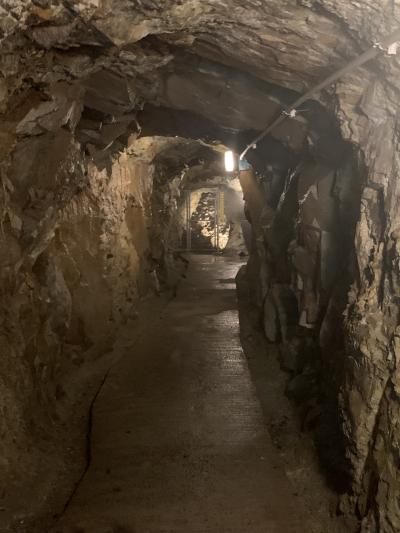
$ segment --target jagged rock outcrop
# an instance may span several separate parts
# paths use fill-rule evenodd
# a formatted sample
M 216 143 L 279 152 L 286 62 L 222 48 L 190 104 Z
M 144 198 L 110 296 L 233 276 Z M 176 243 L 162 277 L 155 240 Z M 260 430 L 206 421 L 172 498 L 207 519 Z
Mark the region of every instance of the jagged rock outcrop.
M 167 140 L 165 145 L 175 147 L 172 158 L 156 158 L 161 148 L 159 139 L 152 147 L 139 140 L 147 122 L 171 135 L 210 139 L 242 146 L 295 96 L 400 26 L 400 7 L 396 2 L 313 0 L 256 1 L 86 0 L 75 2 L 52 0 L 3 0 L 0 6 L 0 54 L 1 292 L 1 388 L 3 417 L 0 444 L 5 470 L 14 477 L 7 486 L 21 494 L 17 478 L 24 472 L 31 481 L 41 469 L 49 446 L 41 446 L 57 425 L 58 406 L 65 393 L 61 382 L 85 352 L 104 352 L 113 336 L 113 325 L 134 311 L 137 298 L 159 283 L 170 283 L 168 239 L 176 236 L 179 217 L 174 213 L 185 161 L 196 167 L 201 160 L 215 158 L 211 149 L 197 143 Z M 399 58 L 382 53 L 376 60 L 349 74 L 303 107 L 296 119 L 285 122 L 251 155 L 259 186 L 258 206 L 247 206 L 256 237 L 248 271 L 259 280 L 256 293 L 270 341 L 281 341 L 285 367 L 313 383 L 306 391 L 323 395 L 321 446 L 348 496 L 341 509 L 358 514 L 364 531 L 397 531 L 400 527 L 398 463 L 399 358 L 399 180 L 398 133 Z M 93 309 L 93 297 L 102 298 Z

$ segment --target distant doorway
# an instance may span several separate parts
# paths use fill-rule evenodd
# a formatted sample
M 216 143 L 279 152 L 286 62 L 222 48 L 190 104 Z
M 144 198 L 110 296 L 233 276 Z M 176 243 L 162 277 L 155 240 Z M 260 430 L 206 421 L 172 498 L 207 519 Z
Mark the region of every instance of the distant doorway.
M 211 187 L 185 191 L 185 228 L 182 238 L 182 246 L 188 250 L 194 251 L 205 252 L 218 251 L 226 247 L 225 238 L 229 233 L 229 225 L 226 220 L 224 212 L 224 191 L 217 187 Z

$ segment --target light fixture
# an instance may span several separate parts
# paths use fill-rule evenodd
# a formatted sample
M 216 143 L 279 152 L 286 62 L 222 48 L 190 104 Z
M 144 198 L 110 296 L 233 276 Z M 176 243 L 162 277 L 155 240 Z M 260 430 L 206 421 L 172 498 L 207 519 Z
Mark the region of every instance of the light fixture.
M 228 172 L 233 172 L 236 168 L 236 159 L 235 155 L 233 151 L 226 151 L 225 154 L 225 170 Z

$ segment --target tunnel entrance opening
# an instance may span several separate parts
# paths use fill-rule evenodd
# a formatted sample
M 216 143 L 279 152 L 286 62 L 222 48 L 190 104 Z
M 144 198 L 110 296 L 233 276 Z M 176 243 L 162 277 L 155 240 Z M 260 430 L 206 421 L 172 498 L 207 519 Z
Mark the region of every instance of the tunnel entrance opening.
M 178 202 L 179 225 L 180 231 L 174 247 L 175 251 L 198 253 L 223 253 L 244 256 L 248 255 L 251 230 L 250 225 L 245 216 L 243 194 L 239 180 L 236 176 L 225 175 L 218 169 L 210 168 L 205 164 L 200 167 L 200 172 L 209 172 L 210 176 L 202 176 L 198 179 L 193 179 L 189 171 L 183 180 L 185 185 L 182 189 Z
M 231 226 L 225 215 L 225 193 L 223 188 L 219 187 L 205 187 L 198 189 L 190 189 L 184 191 L 184 229 L 182 233 L 182 249 L 188 252 L 220 252 L 224 250 L 228 242 Z

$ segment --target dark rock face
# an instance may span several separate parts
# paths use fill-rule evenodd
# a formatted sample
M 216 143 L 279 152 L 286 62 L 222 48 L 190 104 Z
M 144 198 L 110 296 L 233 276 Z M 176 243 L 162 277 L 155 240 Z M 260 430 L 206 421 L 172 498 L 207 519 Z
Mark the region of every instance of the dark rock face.
M 179 236 L 179 193 L 187 180 L 196 179 L 196 168 L 208 166 L 208 179 L 222 174 L 215 165 L 220 144 L 204 145 L 212 140 L 241 146 L 252 137 L 248 131 L 262 129 L 286 103 L 400 25 L 400 9 L 396 2 L 312 0 L 256 1 L 158 1 L 84 0 L 80 2 L 49 0 L 4 0 L 0 7 L 0 85 L 1 319 L 0 334 L 2 350 L 0 451 L 5 471 L 1 475 L 22 499 L 21 477 L 34 480 L 49 455 L 58 456 L 65 432 L 61 424 L 68 410 L 66 376 L 73 375 L 79 364 L 108 350 L 118 324 L 132 314 L 142 294 L 175 283 L 169 243 Z M 322 399 L 321 446 L 349 496 L 342 509 L 359 514 L 364 531 L 396 531 L 400 529 L 398 456 L 399 428 L 399 211 L 400 203 L 397 111 L 399 92 L 399 59 L 382 53 L 376 60 L 346 76 L 273 132 L 251 157 L 257 173 L 256 203 L 247 198 L 247 211 L 253 226 L 253 249 L 248 268 L 269 341 L 282 343 L 282 362 L 294 376 L 287 389 L 301 401 L 306 382 L 313 382 L 312 393 Z M 140 137 L 149 122 L 152 136 Z M 26 499 L 32 491 L 26 486 Z

